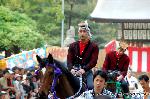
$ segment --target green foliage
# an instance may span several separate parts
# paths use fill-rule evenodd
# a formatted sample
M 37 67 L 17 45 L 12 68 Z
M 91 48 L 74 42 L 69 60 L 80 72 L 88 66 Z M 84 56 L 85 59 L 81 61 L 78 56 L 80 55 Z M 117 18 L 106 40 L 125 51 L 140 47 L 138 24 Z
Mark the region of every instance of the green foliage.
M 2 5 L 12 10 L 5 13 L 3 12 L 5 11 L 0 11 L 0 31 L 2 31 L 0 35 L 1 36 L 0 38 L 8 37 L 10 39 L 5 39 L 0 45 L 6 48 L 5 46 L 8 45 L 13 45 L 10 43 L 15 42 L 17 42 L 17 45 L 23 49 L 26 49 L 36 47 L 43 44 L 43 43 L 39 42 L 43 40 L 41 40 L 36 41 L 36 39 L 36 35 L 39 40 L 38 36 L 42 37 L 40 39 L 44 38 L 44 42 L 49 45 L 55 45 L 60 46 L 61 38 L 61 21 L 63 18 L 65 19 L 64 30 L 66 32 L 70 25 L 75 27 L 76 33 L 78 29 L 78 23 L 81 21 L 89 20 L 88 21 L 92 29 L 91 30 L 93 34 L 93 36 L 92 40 L 96 41 L 98 43 L 99 47 L 99 48 L 103 48 L 105 44 L 116 37 L 116 30 L 117 24 L 110 24 L 112 23 L 106 24 L 101 24 L 93 22 L 88 19 L 89 15 L 91 14 L 95 7 L 97 2 L 97 0 L 64 0 L 65 2 L 65 11 L 63 16 L 62 11 L 62 6 L 61 4 L 62 0 L 0 0 L 0 5 Z M 31 42 L 32 38 L 34 38 L 35 40 L 34 42 L 36 46 L 27 43 Z M 22 42 L 27 45 L 26 46 L 28 47 L 23 46 Z M 16 12 L 10 12 L 12 11 L 18 11 Z M 20 38 L 20 40 L 19 40 L 15 38 Z M 29 38 L 22 38 L 24 37 L 28 37 Z M 21 15 L 23 17 L 20 17 L 20 13 Z M 75 38 L 77 41 L 77 36 Z M 12 14 L 15 13 L 15 16 Z M 18 36 L 18 35 L 22 35 L 23 36 Z
M 52 45 L 56 45 L 60 44 L 59 39 L 60 39 L 61 25 L 61 21 L 63 17 L 61 9 L 61 0 L 29 0 L 24 3 L 24 12 L 34 20 L 37 22 L 37 28 L 39 32 L 43 35 L 44 35 L 45 41 L 47 44 Z M 52 38 L 57 38 L 57 40 L 56 40 Z M 54 42 L 55 40 L 55 44 Z M 53 37 L 54 36 L 56 37 Z
M 61 21 L 63 17 L 64 19 L 61 9 L 61 0 L 5 0 L 7 1 L 0 2 L 0 4 L 5 6 L 9 8 L 14 11 L 17 11 L 21 13 L 25 13 L 27 15 L 36 22 L 37 26 L 37 31 L 44 36 L 44 39 L 47 44 L 56 44 L 49 41 L 54 41 L 50 38 L 53 36 L 54 36 L 58 39 L 60 39 L 61 25 Z M 60 44 L 60 42 L 55 42 L 57 43 L 56 45 Z M 58 41 L 60 40 L 55 40 Z M 16 6 L 13 6 L 14 5 Z
M 55 30 L 55 27 L 58 27 L 58 23 L 60 27 L 60 22 L 63 17 L 61 10 L 61 4 L 60 0 L 56 0 L 55 2 L 52 2 L 52 0 L 28 0 L 28 2 L 25 2 L 29 5 L 24 4 L 25 9 L 24 10 L 25 13 L 37 22 L 39 31 L 45 34 L 49 33 L 54 30 Z
M 25 50 L 29 50 L 35 48 L 43 46 L 44 42 L 42 37 L 38 32 L 36 29 L 36 22 L 31 19 L 24 14 L 19 14 L 21 13 L 11 11 L 7 8 L 2 6 L 0 6 L 0 40 L 0 49 L 7 50 L 11 50 L 13 52 L 12 48 L 15 46 L 19 47 L 20 48 Z

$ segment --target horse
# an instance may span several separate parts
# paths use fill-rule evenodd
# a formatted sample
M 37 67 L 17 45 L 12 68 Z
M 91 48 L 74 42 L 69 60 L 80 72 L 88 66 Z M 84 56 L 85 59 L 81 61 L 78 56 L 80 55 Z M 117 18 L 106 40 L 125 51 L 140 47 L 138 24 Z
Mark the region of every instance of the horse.
M 70 72 L 61 62 L 57 60 L 52 57 L 52 54 L 49 54 L 47 58 L 40 58 L 37 54 L 36 57 L 39 64 L 39 70 L 38 68 L 37 72 L 44 68 L 45 66 L 46 70 L 42 80 L 41 81 L 41 85 L 39 89 L 39 99 L 46 99 L 50 96 L 53 96 L 54 99 L 61 98 L 59 99 L 63 99 L 70 98 L 71 99 L 78 95 L 81 91 L 82 88 L 82 90 L 83 92 L 83 88 L 80 87 L 82 86 L 81 81 Z M 37 74 L 39 73 L 35 73 Z
M 114 93 L 115 93 L 119 90 L 117 89 L 121 89 L 120 83 L 117 81 L 117 77 L 119 74 L 119 72 L 117 71 L 107 71 L 108 81 L 107 79 L 107 84 L 106 88 L 110 91 Z
M 119 98 L 130 99 L 130 95 L 128 93 L 124 93 L 124 91 L 122 87 L 124 85 L 121 85 L 122 81 L 118 81 L 117 78 L 120 74 L 120 71 L 115 70 L 113 71 L 107 71 L 108 80 L 107 83 L 106 89 L 107 89 L 117 96 L 117 98 Z

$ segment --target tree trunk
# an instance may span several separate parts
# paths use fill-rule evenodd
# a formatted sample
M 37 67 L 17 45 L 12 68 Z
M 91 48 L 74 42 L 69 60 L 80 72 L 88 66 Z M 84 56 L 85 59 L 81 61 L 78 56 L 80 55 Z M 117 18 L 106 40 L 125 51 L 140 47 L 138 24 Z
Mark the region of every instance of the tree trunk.
M 72 14 L 73 4 L 71 4 L 70 9 L 69 22 L 69 28 L 68 26 L 69 30 L 71 25 Z
M 19 54 L 20 52 L 20 48 L 19 47 L 14 45 L 12 49 L 14 54 Z
M 11 51 L 9 50 L 5 50 L 5 58 L 12 56 L 11 55 Z
M 12 50 L 7 49 L 9 50 L 5 50 L 5 58 L 9 57 L 13 54 L 11 53 L 18 54 L 20 53 L 20 48 L 19 47 L 14 45 L 11 49 Z M 13 51 L 13 52 L 12 53 L 12 51 Z

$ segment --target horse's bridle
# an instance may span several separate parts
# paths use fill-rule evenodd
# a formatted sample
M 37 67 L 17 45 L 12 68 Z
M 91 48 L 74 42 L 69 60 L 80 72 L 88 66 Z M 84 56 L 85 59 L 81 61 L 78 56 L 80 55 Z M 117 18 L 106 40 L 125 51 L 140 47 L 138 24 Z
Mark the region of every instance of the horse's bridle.
M 49 91 L 53 94 L 53 98 L 55 99 L 58 99 L 57 95 L 56 97 L 56 92 L 55 87 L 57 83 L 58 79 L 58 78 L 62 73 L 61 69 L 57 67 L 55 63 L 53 64 L 48 64 L 45 66 L 50 66 L 54 68 L 54 75 L 52 84 L 50 90 L 52 91 Z M 50 98 L 50 97 L 49 96 L 49 98 Z
M 56 97 L 56 92 L 55 87 L 57 83 L 58 78 L 62 73 L 61 69 L 57 67 L 55 63 L 51 64 L 47 63 L 46 68 L 48 66 L 49 68 L 49 66 L 53 68 L 54 70 L 54 75 L 52 84 L 50 89 L 50 93 L 52 93 L 52 97 L 55 99 L 58 99 L 57 95 Z M 35 73 L 37 76 L 39 72 L 43 67 L 40 65 L 39 66 L 40 67 Z M 47 97 L 51 99 L 51 96 L 49 96 Z
M 46 67 L 49 66 L 53 68 L 54 68 L 54 76 L 52 84 L 50 89 L 51 89 L 49 95 L 48 94 L 48 99 L 51 99 L 53 96 L 53 99 L 59 99 L 56 94 L 55 86 L 56 86 L 58 78 L 62 73 L 61 69 L 58 67 L 57 67 L 55 63 L 51 64 L 47 63 Z M 80 83 L 80 87 L 77 93 L 74 93 L 76 94 L 66 99 L 72 99 L 79 94 L 80 91 L 82 87 L 82 77 L 83 76 L 79 77 Z M 37 73 L 43 68 L 40 64 L 40 68 L 35 72 L 35 74 L 39 74 Z M 50 94 L 51 92 L 52 94 L 51 96 Z

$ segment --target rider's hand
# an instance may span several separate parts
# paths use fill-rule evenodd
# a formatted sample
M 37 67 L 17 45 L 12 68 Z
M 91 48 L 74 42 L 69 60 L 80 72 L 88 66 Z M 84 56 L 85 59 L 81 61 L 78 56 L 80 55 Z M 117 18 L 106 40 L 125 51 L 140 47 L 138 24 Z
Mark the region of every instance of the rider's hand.
M 74 76 L 76 74 L 76 70 L 75 69 L 71 69 L 71 72 Z
M 93 75 L 98 69 L 98 67 L 93 67 L 92 69 Z
M 117 77 L 117 80 L 120 81 L 123 79 L 123 75 L 121 75 Z
M 80 71 L 76 71 L 76 75 L 79 76 L 81 76 L 82 75 Z
M 76 71 L 76 75 L 79 76 L 80 76 L 85 73 L 85 70 L 83 69 L 79 69 L 81 70 Z
M 81 74 L 81 75 L 85 73 L 85 70 L 84 69 L 80 69 L 79 71 Z

